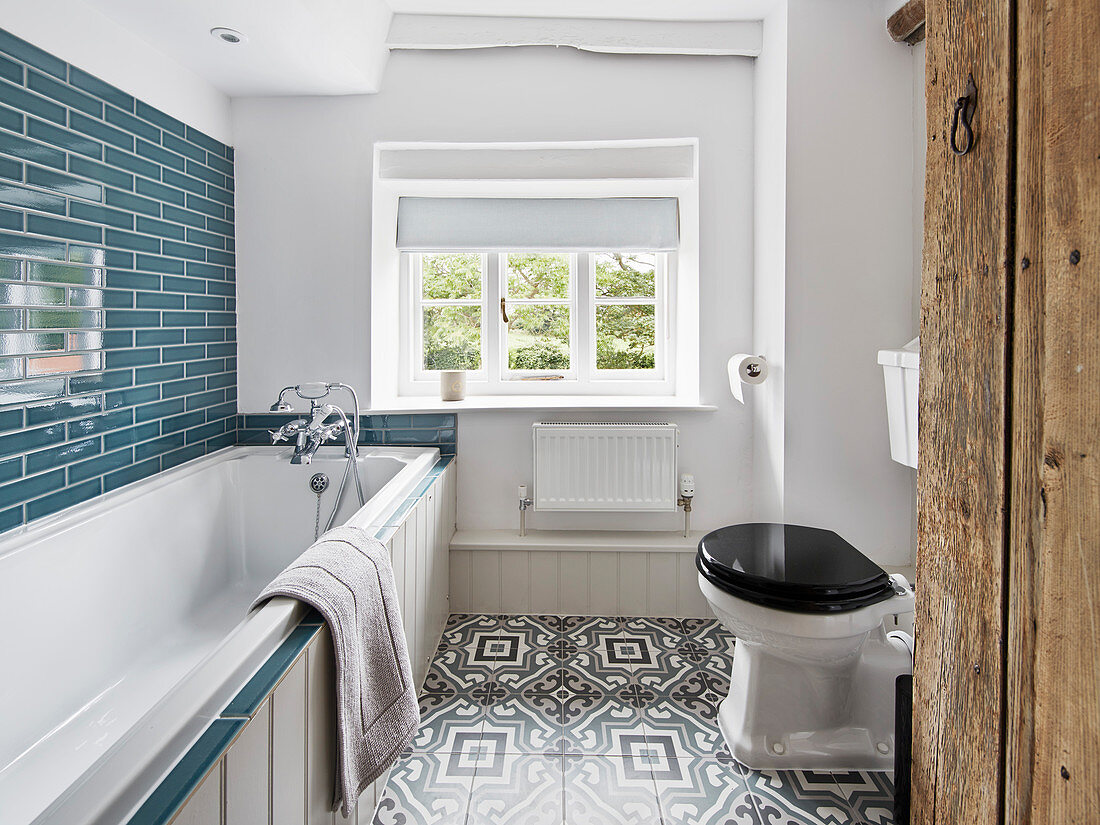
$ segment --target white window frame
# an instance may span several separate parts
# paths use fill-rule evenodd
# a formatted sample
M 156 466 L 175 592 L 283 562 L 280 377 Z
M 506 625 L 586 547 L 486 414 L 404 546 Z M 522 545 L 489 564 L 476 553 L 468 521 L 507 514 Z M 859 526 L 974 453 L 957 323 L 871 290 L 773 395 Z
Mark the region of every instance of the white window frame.
M 547 305 L 568 306 L 570 313 L 570 368 L 566 370 L 512 370 L 507 365 L 507 327 L 500 315 L 500 302 L 507 290 L 507 252 L 473 253 L 481 257 L 481 299 L 423 299 L 422 262 L 424 253 L 402 253 L 402 278 L 399 345 L 403 395 L 425 395 L 438 391 L 439 371 L 423 368 L 423 309 L 432 306 L 478 306 L 482 312 L 481 369 L 467 370 L 467 393 L 478 395 L 515 395 L 531 393 L 582 394 L 595 390 L 608 394 L 649 394 L 663 389 L 675 355 L 674 319 L 670 318 L 669 295 L 675 292 L 675 253 L 655 253 L 654 297 L 597 297 L 595 271 L 597 252 L 548 252 L 570 256 L 569 294 L 565 299 L 507 299 L 506 307 Z M 596 330 L 597 307 L 602 306 L 654 305 L 655 313 L 655 369 L 601 369 L 597 367 Z M 529 380 L 560 375 L 553 383 Z
M 520 144 L 468 144 L 376 143 L 372 220 L 371 291 L 371 406 L 376 409 L 431 409 L 440 407 L 438 373 L 420 370 L 420 329 L 412 308 L 412 255 L 396 248 L 397 209 L 400 197 L 677 197 L 680 217 L 680 247 L 673 253 L 658 253 L 664 271 L 657 276 L 657 340 L 659 369 L 640 377 L 637 370 L 595 370 L 595 303 L 594 254 L 581 253 L 577 265 L 587 267 L 582 277 L 574 278 L 571 342 L 576 353 L 591 352 L 592 360 L 570 359 L 577 377 L 550 381 L 509 380 L 488 375 L 494 364 L 502 364 L 506 330 L 500 323 L 499 335 L 492 334 L 491 319 L 498 323 L 503 273 L 491 252 L 485 271 L 481 303 L 484 323 L 490 334 L 482 336 L 482 370 L 467 373 L 467 398 L 498 397 L 493 406 L 531 407 L 546 402 L 559 406 L 575 398 L 576 406 L 597 405 L 619 398 L 635 407 L 640 404 L 691 406 L 699 404 L 698 294 L 699 277 L 697 140 L 687 139 Z M 525 167 L 525 153 L 537 156 L 563 149 L 594 168 L 569 170 L 572 177 L 475 180 L 463 179 L 464 169 L 456 164 L 453 177 L 442 176 L 438 157 L 430 161 L 432 177 L 402 171 L 437 152 L 461 157 L 474 148 L 480 157 L 500 155 L 509 169 Z M 678 167 L 666 177 L 598 178 L 609 153 L 634 150 L 665 152 L 673 148 L 690 152 L 693 168 L 687 171 Z M 585 149 L 600 163 L 585 160 Z M 588 293 L 588 300 L 579 300 L 581 288 Z M 617 297 L 607 303 L 631 303 Z

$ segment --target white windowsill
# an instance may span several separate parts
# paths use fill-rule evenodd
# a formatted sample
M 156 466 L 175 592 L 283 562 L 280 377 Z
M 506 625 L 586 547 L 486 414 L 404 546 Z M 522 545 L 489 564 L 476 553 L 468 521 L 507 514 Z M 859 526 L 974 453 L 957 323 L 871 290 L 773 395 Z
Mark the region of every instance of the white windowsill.
M 431 396 L 399 398 L 372 404 L 367 412 L 452 412 L 506 410 L 646 410 L 717 411 L 717 406 L 665 396 L 510 396 L 471 396 L 462 401 L 445 402 Z

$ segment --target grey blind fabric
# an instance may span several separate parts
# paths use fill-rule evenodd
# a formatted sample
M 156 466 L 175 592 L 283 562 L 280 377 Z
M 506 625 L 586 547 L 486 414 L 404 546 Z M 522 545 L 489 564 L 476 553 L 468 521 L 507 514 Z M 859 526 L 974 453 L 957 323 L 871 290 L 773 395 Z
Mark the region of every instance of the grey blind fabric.
M 569 251 L 672 251 L 678 247 L 678 206 L 676 197 L 562 198 L 483 198 L 401 197 L 399 201 L 397 247 L 405 251 Z

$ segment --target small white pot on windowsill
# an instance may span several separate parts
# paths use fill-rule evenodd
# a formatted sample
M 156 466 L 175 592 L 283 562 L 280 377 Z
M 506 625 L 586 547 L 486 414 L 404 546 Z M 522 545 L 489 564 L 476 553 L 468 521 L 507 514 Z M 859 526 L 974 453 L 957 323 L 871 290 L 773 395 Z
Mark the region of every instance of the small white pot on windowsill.
M 461 401 L 465 399 L 466 389 L 466 370 L 441 370 L 440 375 L 440 396 L 442 401 Z

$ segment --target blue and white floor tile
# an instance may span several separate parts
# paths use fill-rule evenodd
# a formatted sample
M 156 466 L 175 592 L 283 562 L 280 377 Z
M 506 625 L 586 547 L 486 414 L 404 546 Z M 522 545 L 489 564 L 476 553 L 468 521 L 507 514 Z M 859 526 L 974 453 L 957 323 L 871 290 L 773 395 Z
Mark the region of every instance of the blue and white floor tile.
M 835 825 L 891 825 L 893 787 L 886 773 L 755 772 L 737 763 L 726 750 L 716 720 L 718 705 L 728 691 L 734 641 L 714 620 L 530 615 L 506 616 L 464 614 L 450 616 L 420 699 L 422 728 L 392 772 L 375 817 L 375 825 Z

